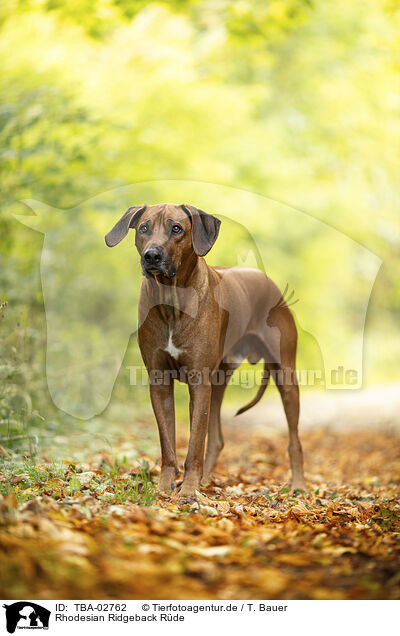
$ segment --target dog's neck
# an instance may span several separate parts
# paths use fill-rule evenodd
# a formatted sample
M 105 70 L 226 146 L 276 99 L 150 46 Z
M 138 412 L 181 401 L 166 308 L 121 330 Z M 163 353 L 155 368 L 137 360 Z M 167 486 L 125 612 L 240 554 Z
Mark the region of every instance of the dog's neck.
M 151 278 L 147 278 L 142 282 L 146 289 L 146 295 L 147 301 L 152 306 L 159 306 L 162 319 L 167 322 L 178 320 L 182 312 L 196 319 L 199 307 L 208 290 L 208 267 L 204 259 L 193 253 L 193 257 L 186 260 L 184 265 L 179 268 L 176 275 L 171 279 L 161 275 L 158 275 Z

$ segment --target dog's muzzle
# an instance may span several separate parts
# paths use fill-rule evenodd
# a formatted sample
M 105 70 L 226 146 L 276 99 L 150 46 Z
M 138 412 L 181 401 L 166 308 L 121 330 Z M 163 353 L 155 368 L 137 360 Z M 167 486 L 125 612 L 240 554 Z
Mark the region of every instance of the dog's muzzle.
M 168 267 L 166 254 L 164 249 L 160 246 L 150 246 L 143 252 L 142 259 L 142 268 L 145 275 L 151 277 L 158 273 L 168 278 L 173 278 L 176 274 L 176 270 L 174 266 Z

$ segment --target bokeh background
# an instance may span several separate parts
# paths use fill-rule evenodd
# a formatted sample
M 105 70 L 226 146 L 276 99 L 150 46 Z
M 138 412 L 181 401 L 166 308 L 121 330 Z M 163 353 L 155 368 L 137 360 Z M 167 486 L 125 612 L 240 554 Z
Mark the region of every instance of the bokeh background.
M 108 407 L 86 422 L 57 408 L 45 371 L 49 311 L 62 307 L 62 338 L 56 328 L 51 341 L 61 346 L 53 353 L 54 371 L 69 381 L 76 372 L 73 361 L 85 362 L 116 330 L 137 297 L 140 279 L 136 254 L 126 246 L 106 251 L 102 236 L 129 204 L 162 201 L 169 180 L 203 184 L 201 191 L 208 194 L 207 182 L 222 187 L 214 189 L 215 210 L 244 225 L 225 224 L 223 239 L 208 261 L 236 265 L 238 251 L 257 239 L 264 268 L 284 287 L 289 282 L 300 302 L 293 308 L 310 333 L 301 332 L 299 357 L 307 369 L 323 365 L 311 328 L 323 324 L 325 332 L 334 334 L 333 346 L 348 354 L 364 329 L 363 383 L 366 387 L 393 385 L 400 367 L 400 281 L 399 159 L 400 103 L 399 62 L 400 4 L 395 0 L 332 4 L 316 0 L 142 2 L 133 0 L 4 1 L 0 11 L 1 105 L 0 112 L 0 330 L 0 434 L 17 448 L 26 446 L 31 434 L 58 447 L 68 441 L 59 431 L 77 431 L 77 437 L 111 434 L 112 426 L 151 414 L 146 386 L 131 387 L 128 366 L 140 362 L 135 338 L 118 345 L 123 359 Z M 360 258 L 360 244 L 382 261 L 361 327 L 359 307 L 376 275 L 370 258 Z M 235 207 L 235 191 L 254 193 L 269 201 L 261 214 L 257 206 Z M 237 407 L 248 401 L 249 393 L 237 385 L 228 391 L 228 402 Z M 42 221 L 18 222 L 14 215 L 32 214 L 21 201 L 29 199 Z M 85 376 L 94 393 L 103 380 L 97 363 Z M 351 239 L 340 253 L 329 226 Z M 179 415 L 187 412 L 184 392 L 178 389 Z M 194 184 L 190 203 L 200 205 L 199 186 Z M 131 283 L 132 300 L 122 292 L 116 305 L 115 294 Z M 288 210 L 299 210 L 292 223 L 281 221 Z M 304 213 L 323 223 L 303 223 Z M 58 389 L 64 396 L 70 385 L 57 382 Z M 89 399 L 83 384 L 81 402 Z M 79 403 L 79 394 L 73 393 L 71 402 Z M 72 348 L 78 340 L 84 349 Z M 342 318 L 338 326 L 338 302 Z

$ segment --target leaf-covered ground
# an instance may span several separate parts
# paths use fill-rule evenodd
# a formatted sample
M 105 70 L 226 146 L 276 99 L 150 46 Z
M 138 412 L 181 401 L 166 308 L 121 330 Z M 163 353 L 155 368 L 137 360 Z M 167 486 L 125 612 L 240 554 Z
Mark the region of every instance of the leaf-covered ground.
M 400 444 L 396 432 L 359 431 L 350 433 L 315 430 L 302 432 L 308 493 L 288 492 L 287 436 L 281 433 L 270 436 L 234 428 L 226 430 L 226 445 L 212 483 L 204 489 L 193 506 L 180 508 L 175 497 L 158 497 L 155 489 L 160 465 L 148 457 L 116 462 L 112 453 L 102 450 L 91 454 L 80 465 L 69 460 L 56 464 L 27 460 L 16 469 L 9 452 L 3 450 L 0 509 L 0 549 L 1 565 L 0 596 L 4 598 L 109 598 L 218 599 L 245 598 L 314 599 L 400 599 L 399 539 L 400 535 Z M 185 440 L 180 439 L 179 456 L 184 458 Z M 113 442 L 126 447 L 126 437 Z

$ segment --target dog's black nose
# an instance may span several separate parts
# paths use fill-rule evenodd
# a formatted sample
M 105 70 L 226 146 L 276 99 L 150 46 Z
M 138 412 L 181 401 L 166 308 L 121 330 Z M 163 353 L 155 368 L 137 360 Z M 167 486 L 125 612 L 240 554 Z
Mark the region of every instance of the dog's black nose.
M 152 246 L 154 247 L 149 247 L 144 253 L 144 259 L 147 265 L 153 265 L 157 266 L 161 262 L 163 254 L 162 248 L 157 246 Z

